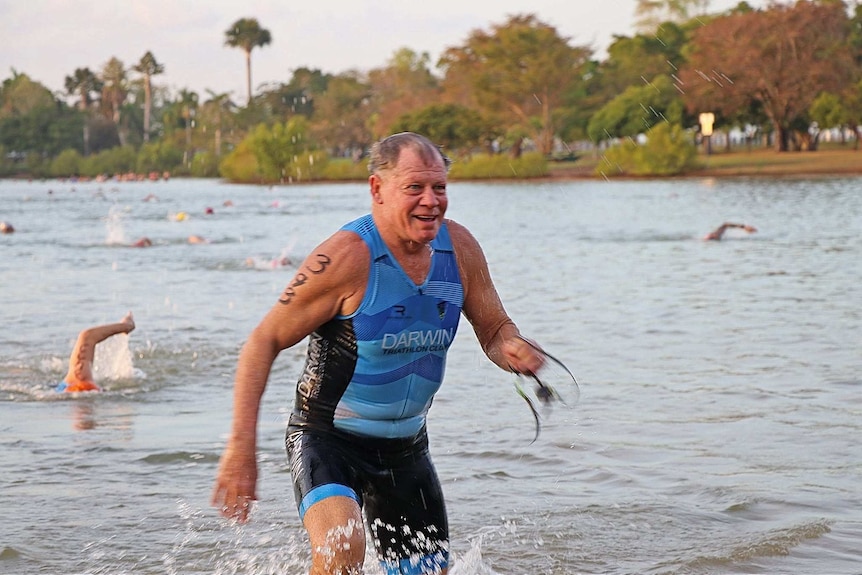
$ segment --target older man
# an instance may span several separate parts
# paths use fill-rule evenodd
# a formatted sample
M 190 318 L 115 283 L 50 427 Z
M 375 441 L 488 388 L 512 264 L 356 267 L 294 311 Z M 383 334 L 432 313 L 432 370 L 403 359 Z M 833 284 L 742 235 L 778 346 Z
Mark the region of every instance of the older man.
M 462 314 L 470 321 L 487 356 L 502 369 L 534 374 L 545 362 L 542 352 L 523 338 L 498 297 L 481 246 L 465 227 L 446 218 L 448 160 L 429 139 L 414 133 L 399 133 L 374 144 L 369 161 L 371 212 L 342 227 L 311 252 L 279 299 L 250 336 L 240 353 L 235 382 L 232 430 L 220 464 L 212 501 L 225 516 L 245 521 L 256 494 L 256 431 L 260 402 L 273 362 L 279 352 L 310 336 L 306 365 L 297 385 L 295 406 L 288 425 L 286 444 L 299 512 L 312 544 L 312 575 L 362 572 L 366 539 L 363 510 L 374 546 L 387 573 L 446 573 L 448 568 L 448 522 L 441 487 L 429 454 L 425 422 L 431 402 L 443 379 L 446 355 Z

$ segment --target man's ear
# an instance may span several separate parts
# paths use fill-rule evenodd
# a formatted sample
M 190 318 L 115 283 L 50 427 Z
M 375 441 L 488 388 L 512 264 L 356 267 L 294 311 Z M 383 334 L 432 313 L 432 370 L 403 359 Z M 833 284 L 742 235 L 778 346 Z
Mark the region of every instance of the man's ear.
M 380 177 L 376 174 L 372 174 L 369 178 L 369 184 L 370 192 L 372 199 L 375 203 L 382 204 L 383 201 L 381 193 L 381 188 L 382 182 Z

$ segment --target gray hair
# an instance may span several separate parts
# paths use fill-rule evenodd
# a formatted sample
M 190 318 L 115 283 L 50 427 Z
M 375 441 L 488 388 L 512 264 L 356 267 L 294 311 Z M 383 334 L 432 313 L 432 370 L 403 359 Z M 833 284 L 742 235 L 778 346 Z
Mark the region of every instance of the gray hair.
M 389 136 L 373 144 L 370 151 L 368 166 L 369 174 L 375 174 L 385 170 L 394 168 L 397 164 L 401 151 L 406 148 L 414 150 L 424 162 L 430 164 L 439 159 L 442 160 L 447 172 L 451 164 L 451 159 L 444 154 L 440 147 L 424 136 L 411 132 L 401 132 Z

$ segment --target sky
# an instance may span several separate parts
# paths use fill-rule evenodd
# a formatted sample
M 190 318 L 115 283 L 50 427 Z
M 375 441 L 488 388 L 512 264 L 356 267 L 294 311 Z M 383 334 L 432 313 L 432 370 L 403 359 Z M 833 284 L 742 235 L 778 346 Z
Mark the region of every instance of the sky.
M 150 50 L 166 71 L 153 79 L 155 84 L 167 87 L 174 95 L 182 89 L 194 90 L 205 100 L 209 92 L 233 94 L 235 101 L 245 102 L 245 64 L 243 50 L 224 46 L 225 32 L 239 18 L 257 18 L 262 27 L 270 31 L 273 43 L 252 51 L 252 89 L 266 83 L 288 83 L 295 69 L 305 67 L 331 74 L 385 67 L 397 50 L 407 47 L 417 53 L 428 53 L 433 65 L 446 48 L 463 45 L 474 30 L 489 31 L 515 14 L 535 14 L 540 21 L 551 26 L 573 46 L 590 46 L 601 60 L 615 35 L 633 36 L 635 0 L 350 0 L 322 0 L 286 2 L 282 0 L 85 0 L 0 0 L 0 81 L 11 77 L 13 68 L 55 91 L 64 91 L 64 79 L 78 68 L 88 67 L 97 74 L 111 57 L 118 57 L 128 69 Z M 722 12 L 738 4 L 738 0 L 710 0 L 709 13 Z M 766 1 L 748 0 L 753 7 L 764 6 Z

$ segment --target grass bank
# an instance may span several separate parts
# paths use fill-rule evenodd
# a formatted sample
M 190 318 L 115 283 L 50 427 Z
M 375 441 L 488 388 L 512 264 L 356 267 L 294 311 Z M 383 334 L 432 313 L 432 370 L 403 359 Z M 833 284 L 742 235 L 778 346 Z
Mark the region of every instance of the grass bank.
M 843 147 L 826 147 L 814 152 L 787 152 L 779 153 L 771 149 L 758 148 L 750 150 L 715 151 L 710 155 L 702 154 L 699 158 L 702 167 L 691 172 L 686 173 L 684 177 L 727 177 L 750 176 L 802 176 L 855 174 L 862 175 L 862 149 L 856 150 L 849 144 Z M 602 159 L 597 154 L 580 158 L 574 162 L 553 163 L 549 167 L 549 177 L 557 179 L 602 179 L 593 172 Z

